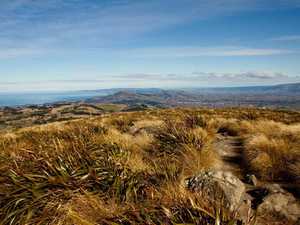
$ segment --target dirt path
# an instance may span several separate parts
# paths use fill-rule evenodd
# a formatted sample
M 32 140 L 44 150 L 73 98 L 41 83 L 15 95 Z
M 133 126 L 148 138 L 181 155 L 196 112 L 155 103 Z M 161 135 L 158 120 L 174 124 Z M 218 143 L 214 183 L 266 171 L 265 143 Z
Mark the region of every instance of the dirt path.
M 256 188 L 254 185 L 249 183 L 249 179 L 247 170 L 245 165 L 243 161 L 243 143 L 242 138 L 234 136 L 228 136 L 220 134 L 218 135 L 214 144 L 216 150 L 220 156 L 223 162 L 221 169 L 232 173 L 245 183 L 248 192 Z M 287 182 L 279 182 L 281 181 L 270 183 L 272 182 L 264 182 L 258 181 L 259 184 L 278 184 L 284 189 L 291 193 L 298 199 L 300 199 L 300 185 L 295 183 Z
M 219 154 L 223 162 L 222 168 L 224 171 L 228 171 L 231 172 L 242 180 L 244 180 L 246 174 L 245 167 L 243 164 L 243 156 L 242 158 L 243 147 L 241 138 L 237 137 L 219 135 L 215 143 L 215 148 Z

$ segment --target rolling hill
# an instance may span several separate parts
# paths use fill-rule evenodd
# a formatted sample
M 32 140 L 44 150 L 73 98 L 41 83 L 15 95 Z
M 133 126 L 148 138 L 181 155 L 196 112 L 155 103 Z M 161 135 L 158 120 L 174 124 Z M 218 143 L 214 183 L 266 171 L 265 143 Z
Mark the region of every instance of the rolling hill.
M 300 83 L 296 83 L 294 84 L 285 84 L 270 86 L 235 87 L 217 88 L 194 88 L 166 90 L 158 89 L 121 89 L 123 90 L 116 89 L 116 93 L 105 96 L 99 96 L 87 99 L 85 102 L 90 103 L 107 103 L 124 104 L 132 106 L 135 105 L 145 105 L 159 107 L 188 106 L 206 106 L 213 107 L 236 106 L 250 106 L 269 107 L 300 108 Z

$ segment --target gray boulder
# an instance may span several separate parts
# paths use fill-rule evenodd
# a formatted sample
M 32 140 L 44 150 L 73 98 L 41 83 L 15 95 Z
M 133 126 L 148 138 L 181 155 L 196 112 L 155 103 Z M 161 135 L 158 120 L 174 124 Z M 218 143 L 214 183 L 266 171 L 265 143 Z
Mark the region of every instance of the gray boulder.
M 263 202 L 257 207 L 258 224 L 265 224 L 259 221 L 264 221 L 264 219 L 269 220 L 272 218 L 275 222 L 281 221 L 285 224 L 295 224 L 300 221 L 300 208 L 299 204 L 293 195 L 280 188 L 280 186 L 276 184 L 272 185 L 269 185 L 265 187 L 268 191 L 268 195 L 264 197 Z
M 193 192 L 197 192 L 205 199 L 212 203 L 216 206 L 222 207 L 228 210 L 229 212 L 236 213 L 239 218 L 244 221 L 248 219 L 251 212 L 251 202 L 248 197 L 246 193 L 246 189 L 244 183 L 231 173 L 223 171 L 209 171 L 200 173 L 196 176 L 187 179 L 185 184 L 187 189 Z

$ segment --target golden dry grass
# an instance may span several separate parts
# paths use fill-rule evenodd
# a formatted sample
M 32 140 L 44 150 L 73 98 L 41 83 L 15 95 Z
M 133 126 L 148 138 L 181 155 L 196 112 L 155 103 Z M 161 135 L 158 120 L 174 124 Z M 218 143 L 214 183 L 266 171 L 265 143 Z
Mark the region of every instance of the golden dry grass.
M 245 158 L 251 170 L 264 179 L 280 179 L 286 174 L 293 179 L 299 178 L 299 124 L 299 114 L 264 110 L 230 109 L 225 110 L 199 109 L 169 109 L 167 110 L 151 110 L 144 112 L 118 113 L 89 119 L 82 119 L 21 129 L 0 134 L 0 224 L 30 225 L 35 224 L 87 224 L 215 224 L 217 210 L 207 207 L 205 202 L 183 188 L 183 180 L 201 171 L 221 167 L 222 161 L 212 145 L 218 133 L 241 136 L 245 143 Z M 222 215 L 224 224 L 236 224 L 237 220 L 229 215 Z M 277 119 L 281 122 L 266 121 L 267 117 Z
M 272 121 L 261 121 L 252 124 L 252 128 L 248 130 L 246 134 L 244 134 L 245 138 L 245 152 L 244 150 L 245 160 L 249 166 L 257 175 L 263 179 L 276 181 L 281 180 L 287 180 L 298 181 L 300 174 L 300 126 L 298 125 L 288 125 Z

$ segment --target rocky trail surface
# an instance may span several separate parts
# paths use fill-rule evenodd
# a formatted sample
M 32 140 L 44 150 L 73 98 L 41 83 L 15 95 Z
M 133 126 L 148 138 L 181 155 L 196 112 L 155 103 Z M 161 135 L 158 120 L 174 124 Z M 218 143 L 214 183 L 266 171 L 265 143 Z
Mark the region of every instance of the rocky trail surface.
M 300 199 L 300 186 L 298 183 L 286 181 L 266 182 L 259 181 L 250 171 L 247 171 L 247 167 L 243 159 L 243 139 L 239 137 L 235 136 L 219 135 L 215 143 L 215 148 L 220 156 L 222 160 L 223 164 L 221 168 L 223 171 L 230 172 L 236 176 L 245 183 L 249 191 L 256 188 L 256 186 L 277 184 L 282 188 L 290 192 L 298 199 Z
M 240 202 L 241 207 L 235 209 L 244 221 L 249 220 L 249 215 L 253 215 L 258 218 L 256 220 L 258 225 L 267 224 L 285 224 L 300 225 L 300 210 L 299 185 L 294 182 L 283 181 L 279 182 L 268 182 L 259 180 L 247 170 L 247 166 L 243 160 L 243 139 L 237 136 L 231 136 L 224 134 L 219 134 L 216 139 L 214 146 L 221 158 L 223 163 L 219 171 L 215 174 L 209 174 L 210 179 L 215 180 L 214 185 L 217 186 L 217 191 L 221 188 L 223 195 L 229 195 L 233 198 L 236 206 L 236 202 Z M 234 199 L 235 193 L 232 197 L 230 194 L 237 190 L 244 190 L 243 194 L 239 194 L 239 199 Z M 228 204 L 232 204 L 231 199 Z
M 217 140 L 215 144 L 215 148 L 220 156 L 223 162 L 222 169 L 224 171 L 231 172 L 240 179 L 243 181 L 246 175 L 245 167 L 243 165 L 243 147 L 241 138 L 238 137 L 226 136 L 221 135 L 217 137 Z

